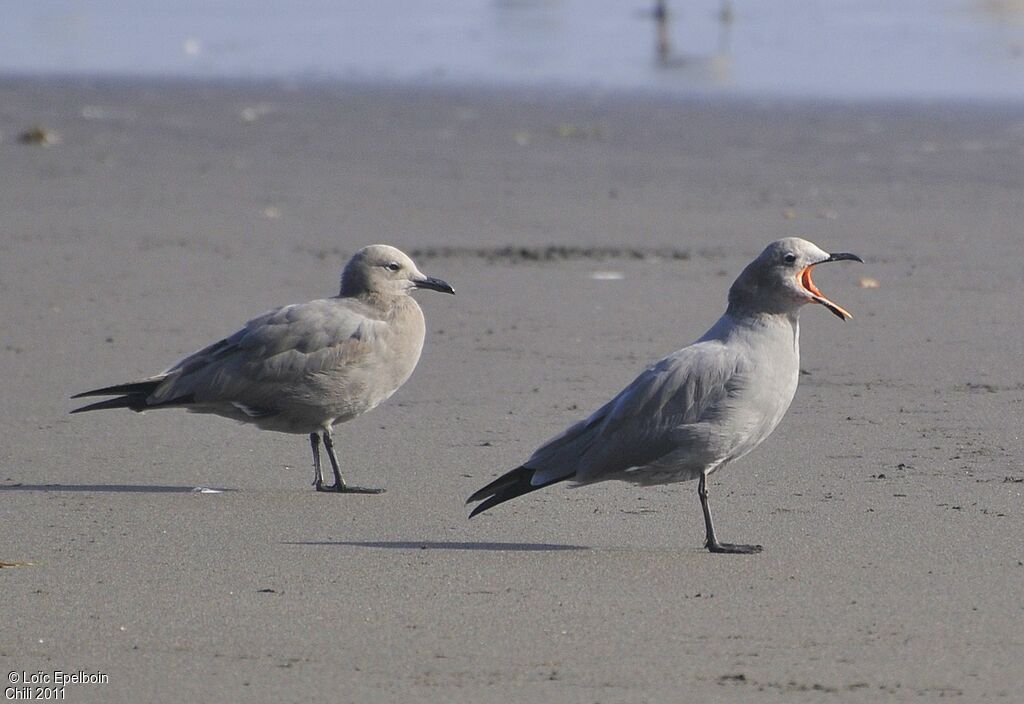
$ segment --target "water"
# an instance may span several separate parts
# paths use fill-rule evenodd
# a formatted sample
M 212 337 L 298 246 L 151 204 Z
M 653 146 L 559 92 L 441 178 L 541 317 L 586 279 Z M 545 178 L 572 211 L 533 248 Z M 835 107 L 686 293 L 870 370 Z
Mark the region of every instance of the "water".
M 0 72 L 23 74 L 101 74 L 213 78 L 335 79 L 443 84 L 546 85 L 614 89 L 643 89 L 680 94 L 759 95 L 856 99 L 1024 100 L 1024 0 L 668 0 L 669 20 L 659 28 L 653 14 L 653 0 L 288 0 L 91 0 L 36 0 L 26 3 L 4 2 L 0 27 Z

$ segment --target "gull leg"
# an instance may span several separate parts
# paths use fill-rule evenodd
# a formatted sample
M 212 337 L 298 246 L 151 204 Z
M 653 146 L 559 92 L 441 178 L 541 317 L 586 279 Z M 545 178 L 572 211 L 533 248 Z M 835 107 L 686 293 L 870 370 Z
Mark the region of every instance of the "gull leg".
M 313 457 L 315 476 L 313 485 L 317 491 L 323 491 L 323 479 L 321 467 L 321 462 L 319 449 L 320 439 L 318 432 L 312 432 L 309 436 Z
M 715 553 L 749 554 L 761 552 L 762 545 L 752 545 L 721 543 L 717 540 L 715 533 L 708 500 L 707 481 L 707 472 L 702 472 L 699 480 L 698 491 L 704 516 L 706 529 L 706 541 L 705 545 L 710 552 Z
M 345 483 L 341 475 L 338 463 L 335 455 L 332 435 L 329 428 L 323 429 L 323 442 L 327 453 L 331 463 L 335 479 L 335 484 L 329 487 L 325 487 L 321 485 L 316 486 L 318 491 L 326 491 L 340 493 L 349 493 L 378 494 L 383 492 L 383 489 L 377 488 L 369 488 L 350 486 Z

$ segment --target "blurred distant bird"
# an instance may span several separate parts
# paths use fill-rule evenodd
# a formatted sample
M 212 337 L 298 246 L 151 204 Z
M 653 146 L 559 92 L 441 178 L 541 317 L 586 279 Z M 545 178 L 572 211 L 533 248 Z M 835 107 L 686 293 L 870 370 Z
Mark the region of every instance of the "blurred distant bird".
M 426 331 L 422 310 L 408 294 L 419 287 L 454 294 L 447 282 L 423 275 L 405 253 L 388 245 L 372 245 L 359 250 L 344 267 L 339 296 L 281 307 L 254 318 L 234 334 L 188 356 L 160 374 L 134 382 L 87 391 L 73 397 L 113 395 L 117 397 L 75 409 L 71 413 L 123 407 L 139 412 L 161 408 L 183 408 L 192 412 L 219 415 L 266 430 L 309 435 L 313 454 L 316 491 L 376 493 L 382 490 L 348 486 L 342 478 L 334 450 L 332 427 L 373 409 L 389 397 L 411 376 L 420 356 Z M 324 486 L 319 449 L 321 434 L 334 474 L 335 484 Z
M 811 280 L 811 269 L 819 263 L 861 259 L 850 253 L 829 254 L 804 239 L 786 238 L 771 243 L 739 276 L 729 291 L 727 311 L 702 338 L 650 366 L 607 404 L 537 449 L 523 465 L 507 473 L 470 496 L 467 502 L 479 502 L 470 517 L 511 499 L 561 481 L 582 485 L 615 479 L 641 485 L 665 484 L 699 478 L 698 492 L 705 520 L 706 546 L 711 552 L 758 553 L 762 546 L 722 543 L 717 540 L 708 501 L 708 475 L 747 454 L 768 437 L 784 416 L 796 392 L 799 376 L 799 310 L 806 303 L 819 303 L 844 320 L 851 315 L 823 295 Z

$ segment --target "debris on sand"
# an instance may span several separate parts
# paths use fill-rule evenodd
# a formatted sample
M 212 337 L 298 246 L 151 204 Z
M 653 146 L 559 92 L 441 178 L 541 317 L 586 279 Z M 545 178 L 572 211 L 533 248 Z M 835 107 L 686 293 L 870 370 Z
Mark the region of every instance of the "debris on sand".
M 411 256 L 421 259 L 454 258 L 467 258 L 480 259 L 490 262 L 500 261 L 517 263 L 522 262 L 545 262 L 575 260 L 689 260 L 692 254 L 689 250 L 670 247 L 639 247 L 549 245 L 545 246 L 512 246 L 483 248 L 467 247 L 429 247 L 413 250 Z
M 61 143 L 62 139 L 59 133 L 48 129 L 40 125 L 36 125 L 18 135 L 18 142 L 22 144 L 35 145 L 46 147 L 56 146 Z

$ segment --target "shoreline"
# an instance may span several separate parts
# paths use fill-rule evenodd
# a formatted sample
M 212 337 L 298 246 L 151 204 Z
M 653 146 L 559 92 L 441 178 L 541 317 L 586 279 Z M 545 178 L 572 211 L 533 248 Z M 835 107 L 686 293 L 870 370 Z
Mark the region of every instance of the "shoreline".
M 711 92 L 672 93 L 653 87 L 616 87 L 552 82 L 544 84 L 512 83 L 489 84 L 483 81 L 420 82 L 416 81 L 302 77 L 290 78 L 153 76 L 122 74 L 33 74 L 0 72 L 0 84 L 18 88 L 32 84 L 52 88 L 58 87 L 103 90 L 171 89 L 184 92 L 199 90 L 221 89 L 239 93 L 258 91 L 334 96 L 352 93 L 382 97 L 419 96 L 449 97 L 455 99 L 505 99 L 515 102 L 533 101 L 575 103 L 600 102 L 619 105 L 638 100 L 648 105 L 679 106 L 716 106 L 743 109 L 772 109 L 813 110 L 847 108 L 902 110 L 913 111 L 938 107 L 952 110 L 1012 112 L 1024 111 L 1024 94 L 1016 99 L 1003 98 L 931 97 L 819 97 L 797 94 L 775 93 L 716 94 Z

